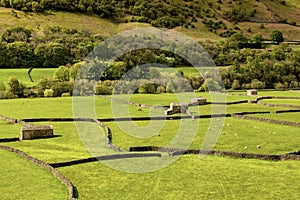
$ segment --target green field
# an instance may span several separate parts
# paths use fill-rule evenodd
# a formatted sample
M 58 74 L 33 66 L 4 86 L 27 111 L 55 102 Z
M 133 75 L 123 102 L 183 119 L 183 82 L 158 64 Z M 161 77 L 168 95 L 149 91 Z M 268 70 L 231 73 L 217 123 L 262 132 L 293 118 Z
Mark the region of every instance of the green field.
M 280 104 L 291 105 L 300 106 L 300 99 L 267 99 L 260 101 L 264 103 L 275 104 Z
M 300 122 L 300 117 L 299 119 L 300 115 L 299 112 L 295 112 L 297 113 L 280 113 L 274 114 L 276 113 L 266 114 L 262 114 L 250 115 L 252 116 L 264 118 L 271 119 L 286 121 L 295 122 Z
M 0 166 L 1 188 L 0 186 L 1 199 L 20 199 L 24 200 L 41 199 L 46 199 L 50 200 L 57 199 L 68 199 L 68 193 L 64 185 L 57 180 L 51 173 L 34 164 L 29 162 L 17 155 L 13 153 L 2 150 L 0 150 L 0 155 L 1 159 Z
M 8 83 L 9 78 L 12 77 L 16 77 L 19 81 L 23 83 L 27 86 L 32 86 L 36 84 L 37 83 L 32 83 L 29 78 L 27 73 L 28 71 L 28 69 L 0 69 L 0 84 L 1 82 L 5 84 Z M 31 72 L 31 74 L 33 81 L 38 82 L 41 78 L 52 77 L 53 77 L 54 71 L 57 69 L 53 68 L 41 68 L 37 69 L 33 69 Z
M 162 158 L 152 158 L 128 159 L 95 163 L 88 163 L 66 167 L 58 168 L 77 188 L 80 199 L 201 199 L 243 199 L 254 198 L 263 199 L 267 198 L 296 199 L 300 198 L 298 161 L 264 161 L 252 159 L 235 159 L 227 157 L 209 156 L 201 158 L 197 155 L 186 155 L 179 157 L 169 157 L 164 153 Z M 2 143 L 21 150 L 48 163 L 61 162 L 85 158 L 93 156 L 115 154 L 116 152 L 105 148 L 105 140 L 103 130 L 93 123 L 83 122 L 78 123 L 70 122 L 40 122 L 34 124 L 52 124 L 56 137 L 47 139 Z M 221 117 L 216 124 L 211 124 L 209 119 L 158 121 L 156 125 L 149 121 L 123 122 L 106 122 L 113 135 L 113 143 L 127 151 L 129 147 L 134 146 L 146 145 L 180 147 L 191 143 L 188 149 L 200 149 L 208 131 L 213 130 L 223 122 Z M 226 118 L 224 122 L 224 126 L 213 150 L 269 154 L 280 154 L 298 151 L 300 138 L 299 128 L 240 119 Z M 63 98 L 44 98 L 0 100 L 1 115 L 19 119 L 26 118 L 51 117 L 73 117 L 71 96 Z M 163 111 L 144 108 L 140 109 L 131 105 L 126 112 L 120 112 L 128 107 L 128 105 L 98 97 L 93 100 L 89 97 L 78 97 L 79 102 L 95 101 L 95 113 L 98 118 L 148 116 L 164 116 Z M 112 95 L 113 98 L 122 99 L 149 105 L 167 105 L 171 102 L 189 99 L 190 95 L 186 92 L 179 100 L 175 94 L 166 94 L 148 95 L 144 94 L 124 95 Z M 175 162 L 155 171 L 146 173 L 128 173 L 117 168 L 134 170 L 136 162 L 144 162 L 158 163 L 175 158 Z M 245 111 L 269 111 L 273 113 L 279 108 L 270 108 L 254 104 L 242 103 L 244 104 L 228 105 L 222 111 L 229 113 Z M 0 121 L 0 138 L 15 137 L 19 136 L 20 125 L 15 125 Z M 193 114 L 210 114 L 212 107 L 223 107 L 217 104 L 190 108 Z M 252 99 L 254 97 L 227 95 L 225 100 L 229 102 Z M 299 118 L 299 113 L 276 114 L 291 122 Z M 293 96 L 294 92 L 263 92 L 271 97 L 271 94 Z M 196 93 L 196 96 L 204 96 L 210 101 L 210 93 Z M 86 136 L 77 130 L 81 124 L 85 129 Z M 94 117 L 83 110 L 80 117 Z M 275 114 L 260 115 L 272 118 Z M 9 183 L 9 179 L 7 176 L 2 182 Z M 50 188 L 60 187 L 59 182 Z M 54 199 L 65 199 L 65 197 L 58 197 Z M 185 128 L 178 132 L 180 126 Z M 33 171 L 36 166 L 28 168 Z M 245 193 L 249 193 L 248 197 L 244 197 Z M 190 135 L 195 131 L 195 136 Z M 9 158 L 4 157 L 4 162 Z
M 300 97 L 300 91 L 298 90 L 291 90 L 289 91 L 259 91 L 258 95 L 261 96 L 277 96 L 281 97 L 279 96 L 284 97 Z
M 210 150 L 240 153 L 277 155 L 300 151 L 300 127 L 229 117 L 197 118 L 202 115 L 219 114 L 233 114 L 241 112 L 271 112 L 267 114 L 250 114 L 246 116 L 300 123 L 300 112 L 281 113 L 277 115 L 277 110 L 291 110 L 286 107 L 270 107 L 249 102 L 263 96 L 300 97 L 300 90 L 280 91 L 266 89 L 259 90 L 257 96 L 246 96 L 246 90 L 228 90 L 226 94 L 202 92 L 175 94 L 171 93 L 155 94 L 140 94 L 76 97 L 0 99 L 0 115 L 16 119 L 53 118 L 71 118 L 76 117 L 98 119 L 108 126 L 112 134 L 112 143 L 122 151 L 116 151 L 108 147 L 104 128 L 93 122 L 76 122 L 38 121 L 29 124 L 34 125 L 52 125 L 55 136 L 50 138 L 16 141 L 24 122 L 14 124 L 0 119 L 0 144 L 15 148 L 48 164 L 55 164 L 99 156 L 104 156 L 102 161 L 81 163 L 55 168 L 74 184 L 76 198 L 80 200 L 116 199 L 127 200 L 143 199 L 147 200 L 216 199 L 300 199 L 300 179 L 299 160 L 264 160 L 200 154 L 191 154 L 176 156 L 168 152 L 129 152 L 130 147 L 141 146 L 153 146 L 194 150 Z M 203 45 L 218 64 L 227 66 L 216 66 L 221 70 L 228 89 L 236 79 L 242 88 L 253 79 L 267 66 L 278 69 L 290 65 L 295 67 L 278 71 L 282 76 L 275 77 L 276 73 L 265 73 L 264 81 L 268 89 L 278 82 L 287 82 L 294 77 L 300 78 L 296 72 L 298 59 L 296 54 L 283 46 L 273 43 L 271 33 L 275 30 L 282 32 L 286 43 L 295 51 L 300 51 L 300 0 L 222 0 L 196 1 L 190 0 L 154 1 L 113 1 L 108 4 L 118 4 L 117 11 L 94 1 L 74 1 L 44 1 L 48 5 L 58 4 L 42 12 L 30 12 L 25 10 L 31 7 L 37 7 L 42 1 L 15 1 L 2 0 L 0 4 L 20 7 L 15 9 L 0 7 L 0 33 L 4 33 L 0 39 L 3 65 L 23 68 L 9 69 L 0 68 L 0 87 L 7 84 L 10 77 L 15 77 L 33 92 L 37 92 L 36 84 L 42 78 L 52 78 L 56 68 L 34 68 L 31 73 L 33 83 L 28 76 L 29 64 L 50 63 L 49 67 L 59 65 L 56 59 L 52 66 L 48 59 L 63 49 L 59 48 L 52 52 L 48 51 L 48 47 L 63 45 L 64 66 L 83 59 L 80 55 L 86 55 L 92 44 L 96 46 L 102 41 L 123 32 L 137 28 L 145 28 L 154 26 L 173 27 L 167 34 L 154 37 L 154 41 L 161 41 L 168 35 L 167 41 L 173 38 L 177 41 L 176 31 L 183 34 L 178 42 L 187 45 L 189 37 Z M 53 174 L 39 166 L 28 161 L 16 154 L 0 149 L 0 200 L 45 200 L 68 200 L 68 189 Z M 143 54 L 138 51 L 131 51 L 115 59 L 126 62 L 126 69 L 150 60 L 171 63 L 172 56 L 176 55 L 173 65 L 185 65 L 184 58 L 178 59 L 176 54 L 182 50 L 171 44 L 170 48 L 174 50 L 173 54 L 156 50 Z M 205 97 L 210 104 L 189 107 L 190 114 L 176 114 L 164 120 L 166 110 L 160 106 L 167 106 L 174 102 L 186 103 L 195 97 Z M 175 77 L 179 71 L 188 77 L 201 76 L 195 67 L 158 68 L 162 76 Z M 17 52 L 11 48 L 21 46 L 20 41 L 30 45 L 25 49 L 18 49 L 21 55 L 30 50 L 30 57 L 25 64 L 16 64 L 11 54 Z M 260 102 L 272 104 L 282 104 L 300 106 L 300 99 L 265 99 Z M 14 31 L 10 36 L 9 28 L 23 27 L 32 30 L 31 36 Z M 266 45 L 266 49 L 256 49 L 261 41 L 254 42 L 253 35 L 261 35 Z M 138 117 L 154 117 L 150 120 L 141 120 L 131 121 L 127 119 Z M 140 45 L 128 44 L 125 49 L 116 49 L 116 54 L 133 46 L 139 49 Z M 236 60 L 243 66 L 240 71 L 228 66 L 236 64 Z M 84 14 L 71 11 L 66 12 L 61 10 L 80 10 L 74 6 L 79 6 Z M 3 98 L 9 97 L 11 91 L 0 93 Z M 101 8 L 102 17 L 92 13 Z M 55 89 L 58 83 L 50 87 L 56 92 L 63 87 Z M 104 52 L 103 57 L 109 57 L 111 52 Z M 153 41 L 150 33 L 145 41 Z M 250 101 L 237 104 L 229 104 L 237 101 Z M 191 44 L 188 53 L 192 50 L 197 48 Z M 235 33 L 244 33 L 235 37 L 230 36 Z M 147 10 L 149 4 L 157 6 Z M 123 71 L 123 64 L 117 66 Z M 26 96 L 31 96 L 26 88 Z M 185 119 L 175 119 L 182 115 Z M 65 6 L 72 3 L 73 8 Z M 208 73 L 207 77 L 217 75 Z M 244 34 L 249 40 L 245 41 Z
M 183 156 L 169 166 L 158 171 L 142 174 L 133 174 L 121 172 L 110 168 L 100 163 L 92 163 L 70 167 L 60 168 L 59 171 L 66 175 L 77 187 L 81 199 L 186 199 L 277 199 L 298 199 L 300 195 L 299 190 L 299 178 L 298 161 L 274 162 L 255 160 L 246 160 L 207 156 L 203 160 L 196 155 Z

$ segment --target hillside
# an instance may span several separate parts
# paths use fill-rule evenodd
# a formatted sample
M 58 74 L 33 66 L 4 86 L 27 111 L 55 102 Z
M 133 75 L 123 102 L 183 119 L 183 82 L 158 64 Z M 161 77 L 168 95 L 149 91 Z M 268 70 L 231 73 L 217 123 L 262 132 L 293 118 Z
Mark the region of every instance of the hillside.
M 269 39 L 269 35 L 273 30 L 278 29 L 284 33 L 286 40 L 300 40 L 300 8 L 296 0 L 259 0 L 212 0 L 208 1 L 198 0 L 171 0 L 162 2 L 158 0 L 144 1 L 145 0 L 123 1 L 116 1 L 119 3 L 113 3 L 109 1 L 76 1 L 68 2 L 60 1 L 55 4 L 51 3 L 53 1 L 39 1 L 38 9 L 33 6 L 29 1 L 1 1 L 0 16 L 1 23 L 0 27 L 1 31 L 6 28 L 12 26 L 19 26 L 31 28 L 37 31 L 42 31 L 45 27 L 52 26 L 59 26 L 81 30 L 86 30 L 93 34 L 99 34 L 104 38 L 119 32 L 137 27 L 151 26 L 173 28 L 197 39 L 203 41 L 208 39 L 213 41 L 228 37 L 236 32 L 243 32 L 250 37 L 255 34 L 261 34 L 265 39 Z M 100 10 L 99 3 L 103 2 Z

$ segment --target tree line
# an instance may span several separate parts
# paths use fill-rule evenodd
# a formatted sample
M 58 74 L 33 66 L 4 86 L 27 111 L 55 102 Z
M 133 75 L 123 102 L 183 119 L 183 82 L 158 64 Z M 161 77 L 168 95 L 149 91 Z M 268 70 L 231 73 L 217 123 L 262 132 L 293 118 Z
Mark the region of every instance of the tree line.
M 182 6 L 181 2 L 173 2 L 172 0 L 162 1 L 129 0 L 120 0 L 116 1 L 106 0 L 76 0 L 72 1 L 64 0 L 57 1 L 49 0 L 37 0 L 33 1 L 25 0 L 0 0 L 0 6 L 12 8 L 26 12 L 43 12 L 51 10 L 83 13 L 88 14 L 95 14 L 101 17 L 119 20 L 124 22 L 135 21 L 148 23 L 154 26 L 159 27 L 172 28 L 176 26 L 184 25 L 187 27 L 191 26 L 196 20 L 196 15 L 198 15 L 205 10 L 201 10 L 201 5 L 188 4 L 186 0 Z M 129 20 L 124 18 L 125 15 L 133 16 Z M 199 4 L 204 4 L 204 2 L 199 2 Z
M 109 52 L 103 52 L 99 49 L 94 49 L 96 58 L 98 54 L 103 57 L 104 61 L 92 60 L 92 62 L 86 61 L 85 64 L 81 62 L 92 49 L 98 41 L 85 33 L 70 29 L 64 29 L 60 27 L 50 27 L 43 32 L 48 37 L 37 36 L 29 29 L 18 27 L 6 29 L 1 35 L 1 41 L 0 62 L 6 67 L 26 66 L 41 67 L 59 67 L 52 78 L 45 78 L 39 81 L 35 88 L 28 88 L 15 79 L 9 80 L 8 87 L 1 82 L 1 98 L 39 96 L 51 96 L 72 95 L 75 77 L 80 66 L 84 66 L 79 70 L 84 72 L 82 78 L 82 87 L 87 84 L 91 88 L 95 83 L 86 84 L 95 79 L 97 87 L 89 90 L 100 94 L 109 94 L 113 92 L 126 93 L 133 90 L 133 92 L 150 93 L 173 92 L 189 90 L 207 91 L 209 89 L 219 90 L 224 83 L 224 89 L 272 88 L 283 89 L 299 87 L 300 77 L 300 52 L 291 48 L 288 44 L 281 42 L 285 39 L 280 31 L 274 31 L 269 37 L 276 44 L 271 47 L 265 44 L 262 36 L 258 35 L 248 38 L 243 33 L 235 33 L 230 38 L 214 43 L 209 42 L 201 43 L 217 65 L 221 66 L 228 65 L 220 69 L 223 81 L 217 80 L 211 75 L 206 75 L 206 81 L 200 76 L 189 76 L 181 72 L 171 76 L 164 76 L 157 70 L 137 67 L 149 63 L 157 63 L 171 67 L 182 66 L 192 66 L 188 61 L 173 52 L 183 52 L 199 57 L 193 49 L 188 43 L 177 46 L 170 42 L 165 45 L 174 48 L 172 52 L 166 50 L 150 49 L 140 49 L 121 54 L 126 48 L 131 49 L 131 45 L 135 46 L 145 42 L 163 43 L 162 38 L 144 38 L 134 39 L 133 43 L 129 43 L 121 38 L 112 45 Z M 130 90 L 123 87 L 113 90 L 118 82 L 123 81 L 124 85 L 130 86 Z M 126 80 L 120 80 L 128 71 L 132 71 L 131 76 L 132 81 Z M 118 54 L 122 55 L 112 63 L 105 60 Z M 103 68 L 93 68 L 93 65 L 99 66 L 103 65 Z M 79 94 L 87 89 L 79 89 Z M 162 84 L 160 79 L 165 80 Z
M 5 68 L 36 67 L 49 67 L 47 68 L 55 67 L 59 67 L 60 65 L 73 64 L 82 60 L 83 60 L 94 47 L 96 40 L 87 32 L 79 31 L 75 29 L 66 29 L 59 26 L 55 26 L 51 27 L 45 28 L 41 34 L 29 29 L 22 27 L 17 27 L 5 29 L 0 36 L 0 67 Z

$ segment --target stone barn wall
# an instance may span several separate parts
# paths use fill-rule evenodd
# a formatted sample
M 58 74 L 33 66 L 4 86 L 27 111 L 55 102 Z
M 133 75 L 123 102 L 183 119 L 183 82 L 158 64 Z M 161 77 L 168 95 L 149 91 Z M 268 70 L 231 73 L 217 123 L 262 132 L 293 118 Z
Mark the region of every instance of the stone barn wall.
M 195 98 L 191 99 L 191 105 L 203 105 L 207 104 L 207 102 L 206 98 L 202 97 L 197 97 L 199 98 Z
M 33 139 L 42 138 L 53 137 L 53 129 L 52 125 L 39 126 L 35 126 L 29 125 L 27 126 L 25 126 L 21 127 L 20 138 L 20 140 L 29 140 Z
M 257 90 L 253 89 L 249 89 L 251 90 L 247 90 L 247 96 L 254 96 L 258 94 Z

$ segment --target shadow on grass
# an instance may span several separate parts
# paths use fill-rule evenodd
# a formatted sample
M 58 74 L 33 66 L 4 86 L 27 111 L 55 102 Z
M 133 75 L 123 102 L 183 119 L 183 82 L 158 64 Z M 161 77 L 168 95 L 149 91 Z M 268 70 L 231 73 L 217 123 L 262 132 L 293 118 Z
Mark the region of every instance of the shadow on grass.
M 138 158 L 145 157 L 143 158 L 152 157 L 161 157 L 161 154 L 159 153 L 132 153 L 128 154 L 128 153 L 126 154 L 118 154 L 103 156 L 86 158 L 84 159 L 75 160 L 64 162 L 57 163 L 53 163 L 49 164 L 51 166 L 55 168 L 63 167 L 67 166 L 71 166 L 81 164 L 93 162 L 108 160 L 124 159 L 133 158 Z

